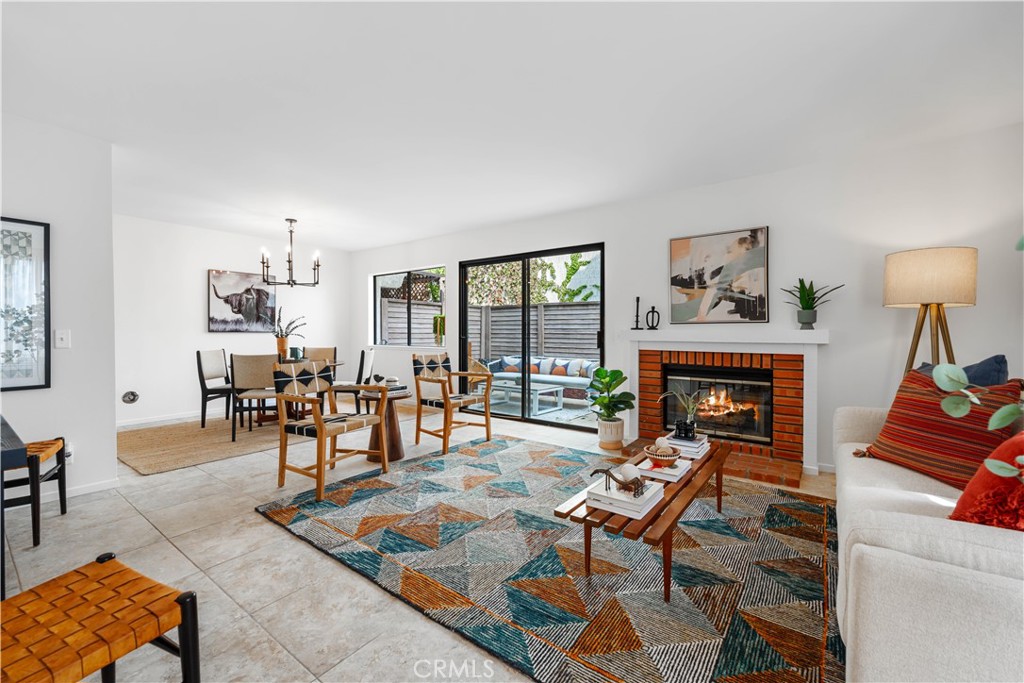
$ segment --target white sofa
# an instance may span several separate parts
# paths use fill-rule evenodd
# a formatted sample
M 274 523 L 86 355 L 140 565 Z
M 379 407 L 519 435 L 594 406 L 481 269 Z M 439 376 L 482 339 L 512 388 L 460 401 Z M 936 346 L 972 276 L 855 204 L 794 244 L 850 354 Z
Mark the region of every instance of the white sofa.
M 886 411 L 872 408 L 840 407 L 834 416 L 834 451 L 836 467 L 839 572 L 836 596 L 838 624 L 847 650 L 847 681 L 1024 681 L 1024 532 L 948 520 L 961 491 L 928 477 L 881 460 L 853 457 L 853 451 L 872 443 L 884 423 Z

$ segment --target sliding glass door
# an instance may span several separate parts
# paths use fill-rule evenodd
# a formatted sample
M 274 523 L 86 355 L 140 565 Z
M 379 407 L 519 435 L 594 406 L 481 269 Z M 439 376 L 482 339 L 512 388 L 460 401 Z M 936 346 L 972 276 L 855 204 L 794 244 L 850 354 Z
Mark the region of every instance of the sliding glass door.
M 492 414 L 591 430 L 597 427 L 587 402 L 587 388 L 594 370 L 602 361 L 603 309 L 603 245 L 597 244 L 460 263 L 462 366 L 488 369 L 493 375 L 491 402 Z

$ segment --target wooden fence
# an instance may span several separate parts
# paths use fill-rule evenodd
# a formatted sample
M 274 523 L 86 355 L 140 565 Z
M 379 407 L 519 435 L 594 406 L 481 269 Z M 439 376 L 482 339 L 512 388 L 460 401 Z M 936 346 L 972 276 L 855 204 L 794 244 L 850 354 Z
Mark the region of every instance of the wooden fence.
M 597 346 L 597 335 L 600 329 L 600 304 L 596 302 L 574 302 L 570 303 L 550 303 L 531 305 L 529 315 L 530 323 L 531 353 L 548 357 L 600 359 L 600 352 Z M 522 333 L 521 307 L 517 306 L 471 306 L 467 312 L 468 337 L 476 357 L 490 359 L 500 355 L 517 355 L 521 353 Z M 408 311 L 407 302 L 401 299 L 381 299 L 380 328 L 383 340 L 396 345 L 406 345 Z M 433 346 L 435 342 L 432 330 L 433 317 L 443 312 L 440 303 L 413 301 L 412 306 L 412 346 Z

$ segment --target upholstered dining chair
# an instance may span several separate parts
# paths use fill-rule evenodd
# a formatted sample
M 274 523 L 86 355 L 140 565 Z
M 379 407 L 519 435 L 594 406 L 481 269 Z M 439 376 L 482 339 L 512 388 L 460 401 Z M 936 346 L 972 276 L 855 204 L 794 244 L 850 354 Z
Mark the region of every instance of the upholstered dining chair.
M 369 384 L 373 382 L 372 375 L 375 350 L 371 348 L 360 351 L 360 358 L 355 381 L 335 381 L 335 392 L 339 393 L 352 394 L 355 405 L 356 414 L 360 414 L 360 401 L 359 396 L 360 390 L 352 387 L 364 384 Z M 365 400 L 365 406 L 368 414 L 370 409 L 370 402 Z
M 215 349 L 213 350 L 197 350 L 196 355 L 198 372 L 202 396 L 201 417 L 201 428 L 205 428 L 207 409 L 208 402 L 223 398 L 225 402 L 225 419 L 229 418 L 232 399 L 232 389 L 228 370 L 226 353 L 224 349 Z M 210 385 L 211 381 L 215 382 L 222 379 L 223 383 Z
M 256 412 L 262 415 L 267 409 L 266 401 L 276 399 L 276 392 L 271 388 L 274 384 L 274 369 L 278 359 L 277 354 L 242 355 L 231 353 L 233 399 L 232 434 L 232 441 L 236 441 L 236 427 L 239 420 L 243 420 L 247 412 L 249 416 L 249 431 L 252 431 L 253 413 Z
M 387 400 L 387 387 L 358 385 L 359 390 L 371 390 L 381 392 L 376 414 L 356 415 L 337 412 L 332 369 L 323 361 L 306 361 L 298 363 L 274 364 L 274 378 L 278 415 L 287 416 L 289 403 L 311 408 L 312 416 L 302 419 L 282 419 L 279 423 L 280 436 L 278 486 L 284 486 L 286 473 L 290 471 L 315 479 L 316 501 L 324 499 L 326 467 L 334 468 L 337 461 L 355 455 L 371 455 L 380 457 L 383 472 L 388 473 L 387 437 L 385 438 L 385 411 Z M 316 463 L 302 467 L 287 462 L 288 439 L 290 435 L 316 438 Z M 336 446 L 339 435 L 379 424 L 379 449 L 341 449 Z M 329 412 L 323 413 L 323 397 L 326 393 Z
M 331 363 L 335 363 L 337 356 L 337 347 L 310 347 L 308 346 L 303 348 L 303 357 L 308 360 L 322 360 Z
M 490 373 L 452 371 L 450 358 L 446 352 L 442 354 L 413 354 L 412 358 L 417 400 L 416 436 L 414 441 L 419 445 L 421 432 L 440 438 L 442 442 L 442 452 L 448 453 L 451 433 L 454 429 L 469 426 L 485 426 L 487 440 L 491 439 L 490 397 L 491 393 L 492 377 Z M 445 412 L 441 430 L 429 430 L 422 427 L 422 413 L 424 405 L 441 409 Z M 484 422 L 473 422 L 466 420 L 454 421 L 454 409 L 482 403 L 484 406 Z M 468 383 L 475 384 L 483 382 L 484 386 L 483 392 L 478 394 L 457 394 L 453 382 L 453 378 L 466 378 Z M 440 389 L 440 396 L 427 388 L 433 385 Z

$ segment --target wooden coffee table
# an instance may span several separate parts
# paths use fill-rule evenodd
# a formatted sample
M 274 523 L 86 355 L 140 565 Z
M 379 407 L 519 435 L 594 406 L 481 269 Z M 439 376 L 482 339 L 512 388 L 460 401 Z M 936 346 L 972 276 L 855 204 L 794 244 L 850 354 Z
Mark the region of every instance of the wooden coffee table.
M 677 482 L 664 482 L 664 498 L 642 519 L 634 519 L 586 506 L 586 490 L 581 491 L 555 509 L 554 515 L 584 525 L 584 571 L 589 576 L 592 534 L 595 528 L 622 535 L 631 540 L 642 540 L 649 545 L 662 548 L 664 600 L 670 602 L 673 532 L 680 518 L 712 476 L 716 476 L 717 510 L 721 512 L 723 474 L 722 467 L 731 451 L 731 445 L 721 441 L 713 441 L 710 450 L 698 460 L 694 460 L 688 473 Z M 638 464 L 644 460 L 643 447 L 654 442 L 644 439 L 633 442 L 622 450 L 630 464 Z

